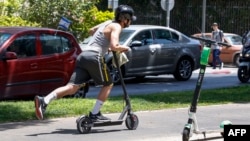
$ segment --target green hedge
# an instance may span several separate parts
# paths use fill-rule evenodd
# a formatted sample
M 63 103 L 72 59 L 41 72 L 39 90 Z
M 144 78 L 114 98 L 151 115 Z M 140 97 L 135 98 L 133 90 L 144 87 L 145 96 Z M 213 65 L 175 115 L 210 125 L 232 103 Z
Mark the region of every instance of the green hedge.
M 30 22 L 22 19 L 23 18 L 12 16 L 0 16 L 0 26 L 31 26 L 40 27 L 40 25 L 34 22 Z

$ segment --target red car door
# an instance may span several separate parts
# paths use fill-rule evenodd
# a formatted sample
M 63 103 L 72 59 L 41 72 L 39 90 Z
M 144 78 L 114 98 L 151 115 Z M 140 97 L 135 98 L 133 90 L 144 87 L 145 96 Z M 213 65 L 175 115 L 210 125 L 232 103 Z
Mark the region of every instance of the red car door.
M 74 69 L 76 57 L 76 50 L 75 46 L 72 45 L 72 40 L 68 37 L 62 33 L 57 32 L 57 33 L 50 32 L 50 33 L 46 32 L 48 33 L 41 33 L 39 37 L 41 44 L 41 52 L 39 62 L 40 69 L 41 73 L 40 78 L 41 76 L 41 81 L 40 94 L 42 95 L 46 95 L 50 92 L 56 88 L 64 85 L 67 84 Z
M 2 59 L 0 61 L 0 66 L 1 70 L 0 75 L 0 84 L 1 82 L 0 88 L 1 92 L 0 97 L 5 98 L 24 97 L 28 96 L 32 94 L 37 94 L 39 90 L 40 84 L 40 78 L 39 74 L 40 72 L 36 58 L 36 39 L 35 34 L 30 34 L 26 33 L 28 34 L 19 35 L 9 39 L 2 47 L 1 54 L 4 54 L 4 52 L 12 52 L 16 53 L 17 57 L 17 59 L 6 60 Z

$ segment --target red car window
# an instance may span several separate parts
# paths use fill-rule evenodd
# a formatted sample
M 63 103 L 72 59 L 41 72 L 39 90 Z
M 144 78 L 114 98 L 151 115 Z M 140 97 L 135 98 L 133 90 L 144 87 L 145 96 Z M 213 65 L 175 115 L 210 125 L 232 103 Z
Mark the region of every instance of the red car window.
M 28 34 L 30 35 L 21 36 L 15 39 L 11 45 L 7 48 L 7 51 L 15 52 L 16 53 L 18 58 L 25 58 L 30 56 L 34 56 L 36 55 L 36 51 L 35 36 L 34 34 Z
M 72 48 L 74 47 L 70 44 L 70 40 L 69 39 L 64 37 L 60 35 L 43 34 L 41 34 L 40 38 L 42 45 L 41 43 L 42 47 L 42 54 L 44 55 L 58 53 L 64 53 L 68 51 Z

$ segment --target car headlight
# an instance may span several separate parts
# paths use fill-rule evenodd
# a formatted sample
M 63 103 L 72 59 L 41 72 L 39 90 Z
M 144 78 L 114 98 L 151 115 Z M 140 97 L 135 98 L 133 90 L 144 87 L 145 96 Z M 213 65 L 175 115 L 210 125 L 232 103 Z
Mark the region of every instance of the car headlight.
M 248 58 L 249 56 L 250 58 L 250 50 L 248 51 L 244 54 L 244 57 Z

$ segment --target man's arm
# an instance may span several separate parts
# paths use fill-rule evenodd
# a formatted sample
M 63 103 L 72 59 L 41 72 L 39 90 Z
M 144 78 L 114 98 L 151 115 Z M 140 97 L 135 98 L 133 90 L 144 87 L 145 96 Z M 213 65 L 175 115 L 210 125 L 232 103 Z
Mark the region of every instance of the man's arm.
M 111 26 L 110 41 L 110 46 L 111 50 L 116 51 L 122 52 L 130 50 L 129 49 L 129 47 L 125 46 L 119 44 L 119 38 L 122 28 L 119 24 L 112 24 Z

